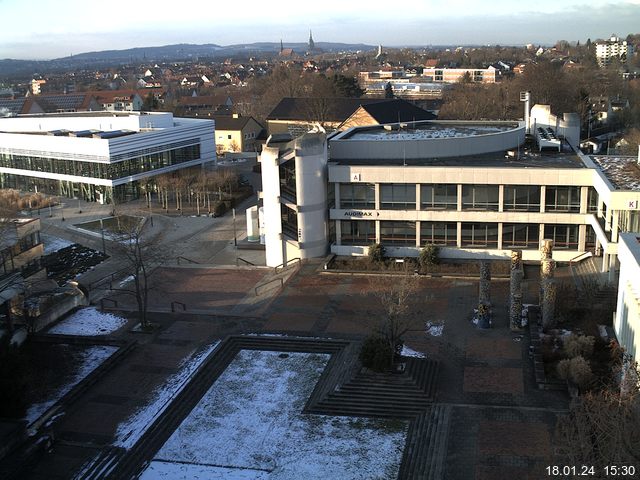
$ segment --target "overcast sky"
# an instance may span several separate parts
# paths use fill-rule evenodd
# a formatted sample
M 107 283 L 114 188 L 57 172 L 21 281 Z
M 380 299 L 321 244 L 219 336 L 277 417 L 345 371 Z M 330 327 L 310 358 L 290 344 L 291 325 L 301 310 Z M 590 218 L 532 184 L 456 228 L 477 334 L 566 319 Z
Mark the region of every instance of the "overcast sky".
M 613 32 L 623 37 L 630 33 L 640 33 L 640 0 L 535 0 L 410 0 L 402 2 L 390 0 L 325 1 L 311 0 L 208 0 L 172 1 L 112 0 L 106 1 L 68 0 L 0 0 L 0 58 L 50 59 L 91 51 L 184 43 L 213 43 L 224 45 L 265 41 L 306 42 L 311 28 L 315 41 L 379 44 L 386 46 L 460 44 L 499 44 L 504 45 L 551 44 L 560 39 L 572 41 L 609 37 Z

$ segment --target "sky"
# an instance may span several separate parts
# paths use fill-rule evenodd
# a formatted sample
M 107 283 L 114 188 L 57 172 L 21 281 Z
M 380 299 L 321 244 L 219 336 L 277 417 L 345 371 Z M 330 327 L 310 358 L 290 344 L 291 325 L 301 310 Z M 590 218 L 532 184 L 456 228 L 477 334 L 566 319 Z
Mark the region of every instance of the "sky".
M 457 45 L 480 44 L 523 45 L 528 43 L 550 45 L 561 39 L 570 41 L 607 38 L 613 33 L 623 37 L 630 33 L 640 33 L 640 0 L 540 0 L 527 2 L 520 0 L 414 0 L 395 2 L 391 0 L 324 1 L 286 0 L 243 0 L 239 2 L 224 0 L 191 0 L 186 2 L 172 1 L 111 0 L 106 2 L 92 2 L 85 0 L 0 0 L 0 58 L 33 59 L 50 59 L 91 51 L 185 43 L 213 43 L 221 45 L 260 42 L 306 42 L 311 28 L 315 42 L 327 41 L 389 46 L 418 45 Z

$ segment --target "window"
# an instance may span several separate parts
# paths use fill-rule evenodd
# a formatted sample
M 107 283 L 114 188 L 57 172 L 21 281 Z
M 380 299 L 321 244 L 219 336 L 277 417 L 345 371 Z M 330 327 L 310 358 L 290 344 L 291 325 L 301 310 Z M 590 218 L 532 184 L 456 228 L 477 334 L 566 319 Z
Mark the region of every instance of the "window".
M 462 190 L 462 206 L 463 210 L 486 210 L 497 211 L 498 209 L 499 197 L 499 190 L 497 185 L 463 185 Z
M 514 185 L 505 185 L 504 190 L 504 205 L 503 209 L 506 211 L 540 211 L 540 186 Z
M 228 134 L 227 137 L 228 140 L 231 140 L 232 139 L 232 135 L 230 134 Z
M 298 240 L 298 229 L 297 216 L 296 212 L 285 205 L 281 203 L 281 212 L 282 230 L 285 235 L 293 239 Z
M 376 236 L 375 221 L 369 221 L 341 220 L 341 243 L 344 245 L 369 245 L 376 242 Z
M 442 246 L 457 246 L 457 222 L 423 222 L 420 223 L 420 245 L 423 245 L 427 243 Z
M 538 248 L 539 244 L 539 224 L 503 224 L 502 243 L 502 249 L 515 248 Z
M 415 184 L 383 184 L 381 187 L 381 209 L 402 210 L 406 210 L 411 209 L 415 210 L 416 206 L 416 193 Z
M 546 188 L 545 205 L 545 211 L 570 212 L 580 212 L 580 187 L 567 187 L 549 186 Z
M 434 209 L 441 210 L 457 210 L 457 185 L 453 184 L 444 184 L 442 185 L 434 184 L 432 185 L 421 185 L 421 209 L 426 210 L 430 210 Z
M 380 242 L 386 245 L 413 246 L 416 246 L 416 233 L 415 222 L 389 221 L 382 221 L 380 224 Z
M 497 248 L 498 240 L 498 223 L 462 223 L 461 235 L 462 247 L 474 247 L 478 248 L 482 247 L 487 248 Z
M 297 199 L 295 172 L 295 160 L 293 159 L 285 162 L 279 166 L 280 190 L 282 196 L 294 201 Z
M 558 224 L 556 225 L 545 225 L 544 230 L 544 234 L 545 238 L 552 239 L 554 242 L 554 248 L 563 249 L 578 249 L 578 239 L 579 225 Z
M 364 183 L 362 184 L 340 184 L 340 208 L 352 208 L 375 209 L 375 185 Z
M 590 213 L 597 213 L 598 207 L 598 203 L 599 197 L 597 192 L 593 187 L 589 187 L 588 192 L 588 199 L 587 212 Z

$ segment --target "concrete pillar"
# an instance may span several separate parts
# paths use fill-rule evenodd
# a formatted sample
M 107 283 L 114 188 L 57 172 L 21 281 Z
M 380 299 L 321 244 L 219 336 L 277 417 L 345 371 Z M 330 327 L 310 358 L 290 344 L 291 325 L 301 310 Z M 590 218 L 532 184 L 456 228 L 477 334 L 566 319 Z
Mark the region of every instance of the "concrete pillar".
M 334 200 L 336 210 L 341 208 L 340 183 L 336 182 L 335 184 L 334 182 Z
M 588 193 L 589 187 L 583 186 L 582 186 L 580 190 L 580 213 L 582 214 L 586 214 L 588 210 Z
M 618 241 L 619 225 L 619 211 L 616 211 L 612 210 L 611 213 L 611 219 L 612 217 L 611 226 L 611 240 L 613 243 L 617 243 Z
M 340 246 L 341 244 L 342 246 L 341 239 L 342 234 L 341 229 L 341 221 L 337 220 L 329 220 L 331 223 L 331 221 L 335 221 L 335 227 L 336 241 L 336 245 Z
M 252 242 L 258 242 L 260 239 L 259 225 L 258 216 L 258 206 L 256 205 L 246 209 L 246 215 L 247 237 L 247 241 Z
M 522 330 L 522 312 L 523 306 L 522 297 L 522 293 L 517 293 L 512 296 L 510 308 L 510 329 L 513 331 L 518 331 Z
M 546 186 L 542 185 L 540 189 L 540 213 L 545 213 L 546 203 Z
M 457 211 L 462 211 L 462 204 L 463 188 L 462 184 L 458 184 L 457 187 Z
M 541 304 L 543 329 L 546 330 L 553 327 L 555 323 L 555 308 L 557 292 L 557 286 L 554 279 L 551 278 L 544 281 L 543 288 L 543 298 Z
M 457 248 L 461 248 L 462 246 L 462 237 L 461 226 L 462 222 L 457 222 L 456 233 L 457 231 L 457 238 L 456 240 Z
M 380 183 L 376 183 L 375 186 L 375 208 L 376 210 L 380 210 L 380 192 L 381 186 L 380 188 Z
M 499 222 L 501 223 L 498 223 L 498 241 L 497 246 L 498 250 L 502 250 L 503 248 L 503 223 Z
M 381 243 L 381 233 L 380 222 L 381 221 L 377 220 L 375 222 L 376 239 L 376 243 Z
M 422 222 L 418 221 L 416 223 L 416 235 L 415 239 L 416 247 L 420 248 L 421 246 L 420 231 L 421 227 L 421 223 Z
M 510 310 L 509 314 L 510 320 L 510 329 L 516 331 L 522 328 L 521 316 L 522 308 L 522 282 L 524 277 L 524 273 L 522 261 L 522 250 L 511 250 L 510 291 Z
M 499 199 L 498 212 L 503 212 L 504 210 L 504 186 L 505 185 L 501 184 L 499 186 Z
M 490 294 L 491 278 L 490 267 L 490 263 L 487 261 L 480 261 L 480 271 L 479 294 L 479 304 L 482 304 L 490 306 L 491 305 Z
M 578 247 L 578 251 L 582 252 L 586 251 L 586 241 L 587 225 L 581 225 L 579 226 Z
M 610 255 L 607 253 L 603 253 L 602 258 L 602 273 L 605 273 L 609 271 L 609 259 Z
M 421 210 L 421 186 L 420 184 L 416 184 L 415 186 L 416 194 L 416 210 Z

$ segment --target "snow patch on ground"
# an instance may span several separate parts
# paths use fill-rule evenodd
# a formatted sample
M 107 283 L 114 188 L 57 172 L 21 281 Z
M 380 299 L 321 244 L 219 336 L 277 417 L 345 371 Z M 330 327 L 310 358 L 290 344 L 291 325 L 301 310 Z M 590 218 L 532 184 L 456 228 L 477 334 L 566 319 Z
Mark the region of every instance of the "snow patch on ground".
M 184 463 L 177 463 L 158 461 L 152 461 L 139 480 L 154 480 L 158 479 L 181 480 L 206 479 L 207 480 L 268 480 L 268 472 L 220 467 L 215 466 Z
M 41 233 L 40 236 L 41 241 L 44 245 L 44 254 L 47 255 L 67 247 L 74 244 L 74 242 L 47 234 Z
M 397 478 L 408 425 L 404 422 L 352 417 L 336 417 L 302 414 L 305 403 L 327 363 L 330 355 L 310 353 L 288 353 L 242 350 L 236 357 L 155 456 L 151 465 L 141 478 L 146 479 L 156 478 L 150 468 L 160 468 L 159 463 L 189 464 L 195 469 L 212 466 L 224 467 L 233 469 L 225 479 L 244 479 L 248 469 L 254 471 L 252 478 L 275 480 L 288 480 Z
M 120 281 L 118 285 L 119 285 L 120 288 L 122 288 L 135 279 L 133 275 L 130 275 Z
M 181 391 L 191 378 L 197 369 L 217 346 L 220 342 L 219 341 L 208 346 L 203 350 L 182 364 L 178 372 L 168 378 L 165 383 L 153 392 L 149 403 L 137 411 L 124 422 L 119 425 L 116 434 L 116 438 L 114 445 L 128 449 L 132 448 L 135 444 L 155 420 L 158 416 L 162 414 L 174 397 Z
M 78 370 L 60 387 L 49 395 L 46 401 L 39 403 L 32 404 L 28 409 L 25 418 L 31 424 L 39 418 L 51 407 L 66 394 L 77 384 L 104 362 L 104 361 L 118 350 L 118 346 L 91 346 L 82 352 L 78 365 Z
M 88 336 L 107 335 L 114 332 L 126 324 L 127 320 L 112 314 L 102 312 L 93 307 L 88 307 L 79 310 L 58 323 L 48 330 L 48 333 L 53 334 L 75 335 Z
M 426 358 L 425 354 L 421 352 L 418 352 L 410 348 L 405 345 L 404 344 L 401 352 L 401 356 L 408 357 L 422 358 Z
M 428 335 L 435 336 L 441 336 L 443 333 L 444 328 L 444 324 L 440 324 L 431 322 L 426 322 L 425 329 L 425 330 Z

